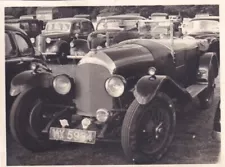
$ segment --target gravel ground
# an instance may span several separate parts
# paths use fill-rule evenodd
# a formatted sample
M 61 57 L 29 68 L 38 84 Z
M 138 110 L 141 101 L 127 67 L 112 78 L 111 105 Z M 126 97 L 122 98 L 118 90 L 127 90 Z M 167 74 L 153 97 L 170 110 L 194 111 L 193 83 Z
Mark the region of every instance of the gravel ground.
M 220 143 L 211 137 L 214 116 L 218 102 L 220 93 L 219 86 L 219 78 L 216 79 L 217 87 L 215 93 L 214 105 L 209 110 L 200 111 L 195 104 L 193 105 L 190 113 L 183 115 L 178 115 L 176 134 L 170 148 L 167 153 L 157 164 L 210 164 L 217 163 L 220 152 Z M 128 164 L 126 160 L 121 147 L 120 144 L 104 143 L 98 143 L 94 145 L 76 144 L 65 144 L 54 150 L 40 153 L 32 153 L 26 150 L 15 142 L 12 138 L 10 134 L 7 134 L 7 165 L 91 165 L 119 165 Z M 53 71 L 61 73 L 66 67 L 59 67 L 52 66 Z M 67 70 L 68 74 L 73 71 Z

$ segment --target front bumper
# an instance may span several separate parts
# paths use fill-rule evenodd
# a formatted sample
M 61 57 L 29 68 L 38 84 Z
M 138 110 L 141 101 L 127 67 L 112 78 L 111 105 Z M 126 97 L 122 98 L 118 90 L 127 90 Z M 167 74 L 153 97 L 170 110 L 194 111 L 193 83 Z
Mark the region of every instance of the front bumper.
M 42 52 L 42 55 L 46 57 L 47 61 L 49 61 L 53 59 L 57 58 L 57 53 L 51 52 Z

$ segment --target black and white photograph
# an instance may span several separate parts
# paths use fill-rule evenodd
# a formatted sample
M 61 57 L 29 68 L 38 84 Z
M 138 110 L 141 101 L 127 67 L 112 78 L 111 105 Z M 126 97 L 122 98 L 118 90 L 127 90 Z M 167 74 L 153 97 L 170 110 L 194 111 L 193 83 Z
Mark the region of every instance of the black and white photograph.
M 10 166 L 45 165 L 123 165 L 142 164 L 146 165 L 163 164 L 220 164 L 221 147 L 220 94 L 220 5 L 203 4 L 191 5 L 140 5 L 70 6 L 55 6 L 51 2 L 52 6 L 4 6 L 5 58 L 5 87 L 6 109 L 5 113 L 6 141 L 6 165 Z

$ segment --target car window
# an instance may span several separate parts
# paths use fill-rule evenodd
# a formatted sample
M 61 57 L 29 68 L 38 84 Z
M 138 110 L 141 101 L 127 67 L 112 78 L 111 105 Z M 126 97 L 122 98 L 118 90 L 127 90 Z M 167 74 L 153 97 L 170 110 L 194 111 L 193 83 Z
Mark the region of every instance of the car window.
M 30 51 L 30 49 L 29 45 L 25 39 L 25 38 L 18 34 L 15 34 L 16 43 L 17 43 L 19 50 L 21 54 L 25 54 Z
M 5 33 L 5 54 L 6 56 L 10 56 L 13 51 L 13 46 L 10 39 L 9 34 Z
M 91 32 L 93 29 L 93 27 L 91 23 L 86 21 L 87 22 L 82 22 L 82 31 L 85 32 Z
M 31 31 L 38 31 L 38 27 L 37 23 L 31 23 Z
M 81 27 L 80 22 L 77 22 L 73 24 L 72 31 L 74 33 L 80 33 L 80 31 Z
M 26 31 L 29 31 L 29 23 L 27 22 L 23 22 L 21 23 L 20 24 L 20 28 Z

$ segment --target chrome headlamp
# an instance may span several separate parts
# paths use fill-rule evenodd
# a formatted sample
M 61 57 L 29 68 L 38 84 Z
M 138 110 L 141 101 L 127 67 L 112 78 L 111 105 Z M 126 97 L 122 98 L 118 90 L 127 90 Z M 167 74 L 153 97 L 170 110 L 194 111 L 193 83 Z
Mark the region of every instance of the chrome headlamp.
M 121 76 L 117 75 L 115 75 L 111 77 L 106 80 L 105 85 L 106 90 L 110 96 L 115 97 L 120 97 L 123 93 L 125 89 L 125 85 L 126 83 L 125 79 Z
M 35 70 L 37 66 L 37 63 L 33 62 L 30 64 L 30 69 L 33 70 Z
M 50 43 L 51 42 L 51 38 L 46 38 L 46 43 Z
M 148 69 L 148 73 L 150 76 L 154 76 L 156 72 L 156 68 L 155 67 L 151 67 Z
M 69 93 L 71 89 L 72 85 L 72 84 L 68 76 L 63 74 L 64 75 L 59 75 L 54 78 L 53 81 L 53 87 L 57 93 L 62 94 L 60 95 L 65 95 Z
M 72 49 L 75 45 L 73 41 L 70 42 L 70 46 Z
M 34 44 L 35 42 L 35 38 L 30 38 L 31 43 Z

